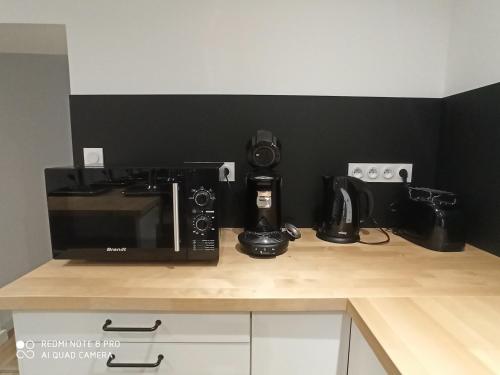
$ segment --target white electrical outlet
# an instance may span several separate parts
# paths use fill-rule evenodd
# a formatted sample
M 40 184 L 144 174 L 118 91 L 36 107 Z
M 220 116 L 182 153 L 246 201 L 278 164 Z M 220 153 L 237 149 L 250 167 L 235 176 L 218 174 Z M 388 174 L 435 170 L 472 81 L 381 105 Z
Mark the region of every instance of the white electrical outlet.
M 397 163 L 348 163 L 348 176 L 352 176 L 367 182 L 401 183 L 403 180 L 399 173 L 404 169 L 407 171 L 408 175 L 407 182 L 412 182 L 412 170 L 413 164 Z
M 224 162 L 222 166 L 219 169 L 219 181 L 224 182 L 228 181 L 230 182 L 234 182 L 235 180 L 235 162 Z M 226 177 L 224 173 L 225 168 L 229 169 L 229 173 L 226 181 Z
M 234 182 L 235 180 L 235 162 L 223 162 L 222 166 L 219 169 L 219 181 L 222 182 Z M 202 164 L 206 163 L 208 164 L 219 163 L 221 162 L 207 161 L 198 162 L 196 161 L 188 161 L 190 162 L 185 162 L 183 163 L 190 164 Z M 227 180 L 225 175 L 224 172 L 226 167 L 229 171 L 229 175 L 228 173 Z
M 104 148 L 83 148 L 84 164 L 85 167 L 104 167 L 103 149 Z

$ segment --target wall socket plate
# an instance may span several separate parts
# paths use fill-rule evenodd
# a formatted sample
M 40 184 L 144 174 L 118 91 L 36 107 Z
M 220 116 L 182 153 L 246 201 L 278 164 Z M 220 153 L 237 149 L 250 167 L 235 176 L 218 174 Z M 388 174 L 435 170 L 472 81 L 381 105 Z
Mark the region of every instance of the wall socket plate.
M 83 148 L 84 166 L 87 167 L 104 167 L 103 149 L 104 148 Z
M 222 182 L 227 182 L 225 181 L 234 182 L 235 180 L 235 162 L 224 162 L 222 166 L 219 169 L 219 181 Z M 224 174 L 224 170 L 225 168 L 229 168 L 229 173 L 227 181 Z
M 222 166 L 219 169 L 219 182 L 234 182 L 235 180 L 235 162 L 223 162 Z M 211 163 L 220 163 L 222 162 L 206 161 L 199 162 L 195 161 L 190 161 L 188 162 L 184 162 L 187 164 L 192 163 L 196 164 Z M 224 170 L 225 168 L 229 168 L 229 173 L 227 181 L 224 174 Z
M 412 172 L 413 164 L 397 163 L 348 163 L 348 176 L 356 177 L 366 182 L 396 183 L 400 183 L 404 181 L 399 174 L 400 170 L 406 169 L 408 173 L 407 183 L 412 181 Z

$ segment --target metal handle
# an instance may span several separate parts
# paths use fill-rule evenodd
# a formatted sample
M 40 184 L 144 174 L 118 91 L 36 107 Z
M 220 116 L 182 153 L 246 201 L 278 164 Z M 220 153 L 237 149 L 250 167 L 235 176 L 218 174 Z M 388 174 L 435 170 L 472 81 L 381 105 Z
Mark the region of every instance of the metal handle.
M 156 330 L 161 324 L 161 320 L 156 320 L 156 321 L 153 327 L 137 328 L 139 327 L 108 327 L 112 324 L 112 320 L 108 319 L 107 319 L 102 327 L 103 331 L 125 332 L 151 332 Z
M 124 368 L 122 367 L 143 368 L 151 368 L 158 367 L 161 363 L 164 358 L 163 354 L 158 355 L 158 360 L 154 363 L 113 363 L 112 361 L 116 358 L 114 354 L 111 354 L 106 363 L 107 367 L 119 367 Z
M 299 229 L 293 225 L 289 223 L 285 223 L 283 228 L 282 230 L 286 232 L 289 237 L 291 241 L 302 238 L 301 237 L 301 233 Z
M 174 249 L 175 253 L 180 251 L 179 226 L 179 211 L 178 188 L 178 183 L 172 183 L 172 199 L 173 215 Z

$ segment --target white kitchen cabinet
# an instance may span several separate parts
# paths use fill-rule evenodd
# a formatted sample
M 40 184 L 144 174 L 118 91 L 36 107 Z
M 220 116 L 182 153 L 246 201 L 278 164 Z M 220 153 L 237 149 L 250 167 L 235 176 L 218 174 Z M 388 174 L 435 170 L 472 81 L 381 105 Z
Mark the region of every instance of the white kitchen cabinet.
M 13 314 L 17 339 L 25 344 L 20 349 L 20 375 L 38 375 L 42 374 L 61 375 L 149 374 L 188 375 L 301 375 L 310 373 L 316 375 L 386 375 L 384 369 L 358 328 L 346 313 L 256 313 L 184 314 L 143 312 L 17 312 Z M 133 332 L 103 331 L 102 327 L 108 318 L 112 322 L 111 327 L 151 327 L 158 319 L 162 323 L 153 332 Z M 139 367 L 125 368 L 107 367 L 107 360 L 112 353 L 115 357 L 112 363 L 156 363 L 160 354 L 164 357 L 158 367 L 150 368 Z
M 125 312 L 15 312 L 13 315 L 18 345 L 20 375 L 62 375 L 147 374 L 151 373 L 174 375 L 250 375 L 250 313 L 191 314 Z M 163 359 L 157 367 L 107 367 L 107 361 L 112 353 L 115 357 L 113 363 L 152 364 L 158 361 L 158 356 L 162 355 Z M 153 327 L 158 319 L 162 322 L 156 329 L 148 332 L 127 332 L 127 328 L 142 328 Z M 104 331 L 103 326 L 108 319 L 112 321 L 110 327 L 119 328 L 119 331 Z
M 345 375 L 347 370 L 350 318 L 344 313 L 314 313 L 252 313 L 252 375 L 274 375 L 278 374 L 295 375 L 313 374 L 318 375 Z
M 35 348 L 36 356 L 32 359 L 22 359 L 19 364 L 21 375 L 92 375 L 125 374 L 133 375 L 140 374 L 192 375 L 250 375 L 250 343 L 123 343 L 117 348 L 94 349 L 56 348 L 41 348 L 41 344 L 37 343 Z M 112 363 L 152 364 L 158 361 L 158 356 L 163 355 L 164 357 L 159 366 L 154 368 L 134 367 L 107 367 L 107 361 L 110 354 L 114 354 L 115 358 Z M 84 358 L 100 351 L 103 352 L 100 359 Z M 41 356 L 74 356 L 64 359 L 45 358 Z
M 349 355 L 348 375 L 386 375 L 387 373 L 366 340 L 365 339 L 353 320 L 351 329 Z

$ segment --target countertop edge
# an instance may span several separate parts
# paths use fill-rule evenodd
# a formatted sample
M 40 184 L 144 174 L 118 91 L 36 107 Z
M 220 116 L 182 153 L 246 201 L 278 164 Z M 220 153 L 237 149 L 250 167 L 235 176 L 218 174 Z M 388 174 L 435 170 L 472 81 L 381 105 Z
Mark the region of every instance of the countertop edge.
M 5 296 L 0 298 L 0 310 L 25 311 L 25 310 L 54 311 L 151 311 L 186 312 L 267 312 L 271 311 L 284 312 L 346 311 L 348 298 L 258 298 L 254 299 L 242 298 L 174 298 L 158 299 L 160 298 L 115 297 L 111 299 L 104 297 L 52 297 L 48 296 L 40 297 L 31 296 L 21 297 L 11 297 Z
M 346 311 L 350 316 L 361 332 L 363 336 L 367 342 L 382 365 L 389 375 L 400 375 L 401 373 L 391 358 L 385 350 L 380 342 L 375 335 L 370 329 L 357 309 L 355 305 L 357 301 L 363 300 L 363 298 L 354 298 L 352 299 L 348 299 Z

